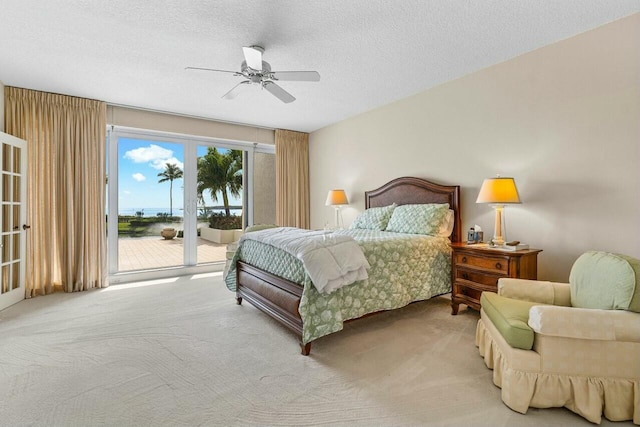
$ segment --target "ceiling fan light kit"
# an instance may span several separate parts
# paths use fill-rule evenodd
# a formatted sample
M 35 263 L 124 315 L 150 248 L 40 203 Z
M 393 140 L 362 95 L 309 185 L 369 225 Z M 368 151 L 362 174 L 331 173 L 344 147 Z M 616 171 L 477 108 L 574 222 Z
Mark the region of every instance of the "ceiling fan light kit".
M 292 103 L 296 98 L 274 82 L 279 81 L 301 81 L 316 82 L 320 80 L 320 74 L 316 71 L 272 71 L 270 64 L 262 60 L 262 56 L 265 50 L 260 46 L 249 46 L 243 47 L 243 52 L 245 60 L 241 63 L 240 72 L 196 67 L 186 67 L 187 70 L 197 70 L 230 73 L 236 76 L 243 77 L 247 79 L 239 83 L 221 97 L 224 99 L 230 100 L 235 98 L 244 88 L 253 84 L 259 85 L 284 103 Z

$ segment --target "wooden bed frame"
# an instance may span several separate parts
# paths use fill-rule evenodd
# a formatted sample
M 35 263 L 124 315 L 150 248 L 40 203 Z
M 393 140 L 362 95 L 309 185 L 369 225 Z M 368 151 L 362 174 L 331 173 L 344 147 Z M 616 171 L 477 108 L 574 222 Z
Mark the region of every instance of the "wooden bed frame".
M 298 310 L 303 288 L 298 284 L 264 271 L 239 260 L 236 265 L 236 296 L 237 304 L 241 304 L 244 298 L 253 305 L 296 333 L 299 339 L 302 355 L 310 354 L 311 342 L 303 344 L 302 340 L 303 322 Z M 377 189 L 365 192 L 365 208 L 388 206 L 395 202 L 397 205 L 435 203 L 449 203 L 450 207 L 454 212 L 455 223 L 451 237 L 452 242 L 461 242 L 461 228 L 459 186 L 445 186 L 433 183 L 420 178 L 408 177 L 401 177 L 393 180 Z

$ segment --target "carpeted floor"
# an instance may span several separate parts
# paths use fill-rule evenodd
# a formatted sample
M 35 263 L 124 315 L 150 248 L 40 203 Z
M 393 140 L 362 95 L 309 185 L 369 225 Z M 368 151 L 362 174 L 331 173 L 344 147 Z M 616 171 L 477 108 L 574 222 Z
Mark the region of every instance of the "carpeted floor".
M 491 373 L 485 366 L 473 342 L 478 312 L 462 310 L 458 316 L 450 316 L 449 301 L 442 297 L 349 323 L 343 331 L 315 341 L 309 357 L 300 356 L 295 336 L 247 303 L 237 307 L 233 294 L 226 289 L 219 274 L 115 286 L 85 293 L 57 294 L 27 300 L 0 312 L 0 426 L 123 426 L 268 425 L 301 426 L 311 425 L 382 426 L 514 426 L 591 425 L 566 409 L 530 409 L 526 416 L 509 410 L 500 400 L 500 390 L 492 384 Z

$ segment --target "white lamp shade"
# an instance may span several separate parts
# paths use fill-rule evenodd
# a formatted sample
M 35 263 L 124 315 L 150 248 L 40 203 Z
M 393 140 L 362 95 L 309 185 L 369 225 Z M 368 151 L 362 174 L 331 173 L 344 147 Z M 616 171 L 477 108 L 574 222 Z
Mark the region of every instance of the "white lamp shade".
M 481 187 L 476 203 L 507 204 L 517 204 L 521 202 L 514 179 L 510 177 L 499 177 L 493 178 L 485 179 Z
M 330 190 L 327 197 L 326 202 L 326 206 L 347 205 L 349 203 L 346 194 L 344 190 L 340 189 L 336 189 L 334 190 Z

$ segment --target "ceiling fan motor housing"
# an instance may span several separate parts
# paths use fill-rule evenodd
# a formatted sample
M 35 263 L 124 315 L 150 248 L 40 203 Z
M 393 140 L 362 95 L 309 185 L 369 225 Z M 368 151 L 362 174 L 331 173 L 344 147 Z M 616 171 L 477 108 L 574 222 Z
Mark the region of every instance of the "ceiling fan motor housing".
M 241 65 L 241 74 L 252 82 L 252 83 L 261 84 L 263 80 L 271 79 L 270 72 L 271 74 L 271 68 L 270 64 L 265 61 L 262 61 L 262 70 L 255 70 L 247 65 L 246 61 L 243 61 Z

